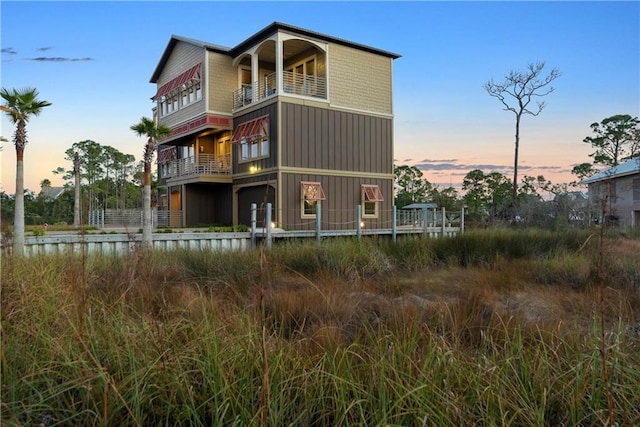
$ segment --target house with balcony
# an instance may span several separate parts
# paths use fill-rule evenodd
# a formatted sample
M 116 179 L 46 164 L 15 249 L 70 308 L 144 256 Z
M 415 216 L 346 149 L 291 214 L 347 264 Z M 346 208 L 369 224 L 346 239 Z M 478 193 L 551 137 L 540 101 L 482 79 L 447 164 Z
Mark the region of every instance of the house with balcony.
M 604 222 L 610 225 L 640 227 L 640 157 L 636 157 L 600 172 L 583 180 L 582 184 L 588 185 L 589 202 L 598 222 Z
M 314 229 L 319 204 L 323 229 L 356 229 L 358 210 L 367 228 L 391 228 L 393 200 L 393 136 L 392 65 L 398 54 L 275 21 L 232 48 L 175 35 L 171 37 L 150 80 L 156 86 L 154 114 L 158 122 L 171 127 L 172 134 L 158 143 L 157 163 L 159 184 L 158 214 L 170 226 L 194 226 L 206 224 L 250 224 L 251 204 L 255 203 L 263 213 L 267 203 L 272 205 L 272 219 L 279 228 L 294 230 Z M 258 227 L 264 217 L 258 213 Z

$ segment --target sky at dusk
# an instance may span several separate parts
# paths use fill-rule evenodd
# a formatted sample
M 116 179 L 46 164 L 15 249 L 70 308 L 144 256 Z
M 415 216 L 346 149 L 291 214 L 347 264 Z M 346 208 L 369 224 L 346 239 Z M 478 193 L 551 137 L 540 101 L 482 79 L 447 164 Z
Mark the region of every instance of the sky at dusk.
M 29 142 L 25 152 L 25 188 L 38 193 L 41 180 L 49 178 L 54 186 L 64 183 L 50 172 L 60 166 L 71 168 L 63 153 L 75 142 L 90 139 L 141 159 L 144 141 L 128 128 L 143 116 L 150 117 L 155 86 L 148 82 L 172 34 L 180 35 L 231 48 L 276 21 L 400 54 L 393 66 L 394 138 L 396 163 L 419 167 L 430 182 L 443 186 L 459 186 L 467 172 L 474 169 L 512 174 L 515 122 L 514 113 L 504 111 L 498 100 L 489 96 L 482 85 L 490 79 L 501 81 L 510 70 L 525 70 L 529 62 L 546 61 L 546 69 L 558 68 L 562 75 L 553 85 L 556 91 L 543 99 L 549 104 L 538 117 L 525 116 L 521 126 L 520 175 L 543 175 L 555 183 L 572 181 L 571 167 L 588 160 L 591 147 L 581 141 L 591 134 L 590 124 L 616 114 L 640 115 L 640 2 L 414 2 L 219 2 L 209 1 L 187 2 L 155 1 L 132 2 L 0 1 L 1 43 L 1 85 L 6 88 L 37 87 L 41 99 L 53 103 L 27 124 Z M 3 143 L 0 188 L 11 195 L 15 190 L 15 152 L 12 142 L 14 126 L 3 113 L 0 134 L 10 142 Z

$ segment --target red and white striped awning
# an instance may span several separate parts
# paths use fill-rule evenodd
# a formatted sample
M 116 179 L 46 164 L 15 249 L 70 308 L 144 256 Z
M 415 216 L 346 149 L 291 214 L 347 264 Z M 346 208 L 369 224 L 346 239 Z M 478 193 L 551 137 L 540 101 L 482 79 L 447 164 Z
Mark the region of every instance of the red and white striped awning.
M 167 83 L 161 86 L 153 97 L 152 100 L 156 101 L 163 96 L 175 89 L 194 79 L 197 75 L 200 69 L 201 64 L 199 63 L 179 75 Z
M 378 186 L 379 185 L 361 185 L 365 195 L 365 201 L 372 202 L 383 202 L 384 200 L 383 196 Z
M 176 160 L 177 156 L 176 147 L 174 146 L 169 146 L 171 147 L 164 148 L 158 151 L 157 163 L 160 164 L 164 163 L 168 163 L 174 160 Z
M 269 138 L 269 116 L 265 115 L 249 121 L 240 124 L 238 127 L 234 129 L 231 143 L 238 143 L 244 140 L 249 140 L 257 138 Z
M 309 182 L 303 181 L 301 182 L 303 194 L 304 199 L 310 201 L 319 201 L 326 200 L 326 197 L 320 182 Z

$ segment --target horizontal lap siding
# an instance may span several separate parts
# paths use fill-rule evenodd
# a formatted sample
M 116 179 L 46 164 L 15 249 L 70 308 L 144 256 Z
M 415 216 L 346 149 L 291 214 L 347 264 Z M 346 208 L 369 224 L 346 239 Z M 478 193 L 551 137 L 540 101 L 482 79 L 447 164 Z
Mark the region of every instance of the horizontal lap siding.
M 332 105 L 383 114 L 392 114 L 392 59 L 390 58 L 350 47 L 334 44 L 330 44 L 329 49 L 329 77 L 328 84 Z
M 231 112 L 233 101 L 233 93 L 237 86 L 237 72 L 232 63 L 232 57 L 214 52 L 207 52 L 207 58 L 208 78 L 204 94 L 209 105 L 209 110 L 216 114 Z M 204 72 L 201 77 L 205 78 Z
M 384 118 L 324 109 L 297 104 L 282 103 L 282 167 L 312 168 L 354 172 L 377 173 L 393 173 L 392 135 L 392 120 Z
M 182 42 L 178 42 L 174 48 L 159 77 L 157 83 L 157 89 L 163 85 L 198 63 L 204 64 L 205 54 L 205 49 Z M 190 105 L 160 118 L 160 122 L 170 127 L 180 124 L 206 111 L 206 105 L 204 100 L 207 95 L 206 88 L 203 92 L 203 100 Z M 201 76 L 204 82 L 205 70 L 201 67 Z
M 393 179 L 381 179 L 311 174 L 282 173 L 282 200 L 279 208 L 278 221 L 280 226 L 286 229 L 300 229 L 311 230 L 315 229 L 315 219 L 301 219 L 301 181 L 321 182 L 327 200 L 322 202 L 322 229 L 329 230 L 356 229 L 357 224 L 356 206 L 361 203 L 361 184 L 373 184 L 379 186 L 385 201 L 380 203 L 378 219 L 365 219 L 365 227 L 372 228 L 391 228 L 393 189 Z

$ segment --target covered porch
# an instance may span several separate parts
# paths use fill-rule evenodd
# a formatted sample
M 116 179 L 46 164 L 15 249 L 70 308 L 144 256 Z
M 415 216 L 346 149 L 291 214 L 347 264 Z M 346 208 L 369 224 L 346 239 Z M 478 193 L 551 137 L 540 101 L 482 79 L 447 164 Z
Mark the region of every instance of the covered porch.
M 233 64 L 238 69 L 238 87 L 233 94 L 233 110 L 237 110 L 274 96 L 283 95 L 306 97 L 327 100 L 327 45 L 313 40 L 308 40 L 283 33 L 277 33 L 258 45 L 248 48 L 236 57 Z

